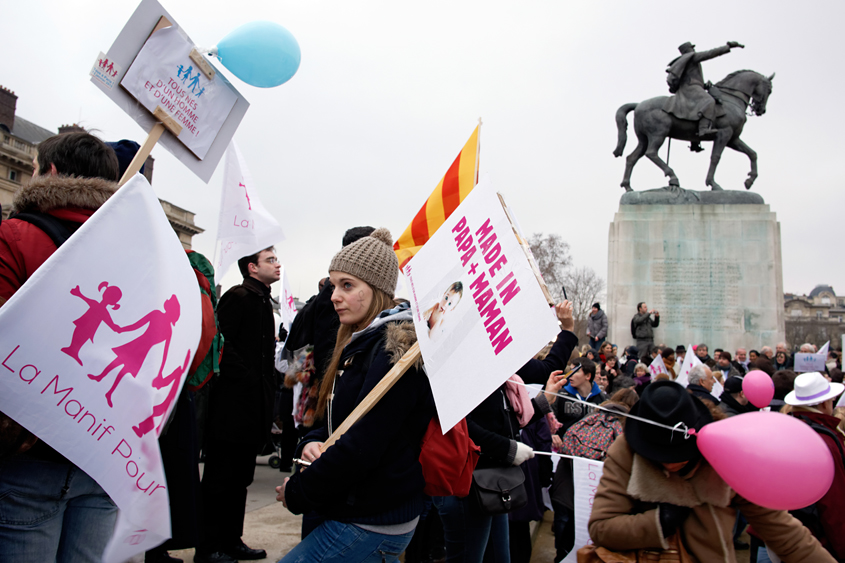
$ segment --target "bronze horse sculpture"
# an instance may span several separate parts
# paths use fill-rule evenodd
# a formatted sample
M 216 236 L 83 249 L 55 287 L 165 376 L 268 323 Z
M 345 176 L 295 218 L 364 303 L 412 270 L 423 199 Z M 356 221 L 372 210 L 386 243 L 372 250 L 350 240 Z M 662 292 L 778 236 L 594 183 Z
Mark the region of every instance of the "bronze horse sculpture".
M 679 119 L 663 110 L 667 96 L 659 96 L 636 103 L 625 104 L 616 111 L 618 142 L 613 154 L 617 157 L 621 156 L 627 141 L 627 113 L 634 111 L 634 130 L 639 143 L 635 150 L 627 157 L 625 172 L 621 186 L 628 192 L 633 191 L 630 186 L 630 178 L 634 166 L 642 156 L 646 156 L 662 170 L 669 179 L 669 189 L 680 189 L 680 184 L 673 170 L 657 155 L 666 137 L 693 142 L 700 141 L 714 141 L 706 183 L 713 190 L 723 190 L 715 181 L 714 176 L 723 151 L 726 146 L 748 155 L 751 169 L 745 182 L 746 189 L 750 189 L 757 177 L 757 153 L 740 139 L 747 117 L 746 112 L 750 103 L 753 114 L 760 116 L 765 113 L 768 98 L 772 91 L 773 74 L 768 78 L 752 70 L 741 70 L 730 74 L 711 88 L 711 92 L 720 104 L 715 125 L 716 133 L 701 137 L 697 136 L 697 122 Z

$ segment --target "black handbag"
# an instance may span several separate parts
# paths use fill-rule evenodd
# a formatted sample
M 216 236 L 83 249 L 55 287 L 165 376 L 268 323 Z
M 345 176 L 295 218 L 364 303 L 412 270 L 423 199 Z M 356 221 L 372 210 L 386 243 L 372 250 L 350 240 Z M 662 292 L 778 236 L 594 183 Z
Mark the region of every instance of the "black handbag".
M 486 512 L 493 515 L 504 514 L 528 505 L 528 494 L 524 484 L 525 476 L 523 469 L 519 466 L 507 466 L 476 469 L 473 472 L 473 484 L 472 489 L 479 506 Z M 500 389 L 502 396 L 505 418 L 511 434 L 511 439 L 516 439 L 510 421 L 509 413 L 511 408 L 504 392 Z
M 525 477 L 522 468 L 517 466 L 476 469 L 473 473 L 473 490 L 479 505 L 485 512 L 495 515 L 502 514 L 524 507 L 528 502 L 528 495 L 524 483 Z

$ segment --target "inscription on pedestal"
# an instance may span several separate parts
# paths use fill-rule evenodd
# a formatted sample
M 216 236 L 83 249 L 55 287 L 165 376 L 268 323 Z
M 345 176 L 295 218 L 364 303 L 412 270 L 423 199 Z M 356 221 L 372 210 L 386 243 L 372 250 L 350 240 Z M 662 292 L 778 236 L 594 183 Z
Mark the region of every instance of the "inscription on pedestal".
M 731 330 L 742 329 L 743 316 L 739 296 L 739 290 L 741 278 L 739 261 L 734 259 L 668 259 L 651 265 L 651 278 L 655 292 L 653 307 L 661 312 L 661 323 L 690 329 L 713 330 Z

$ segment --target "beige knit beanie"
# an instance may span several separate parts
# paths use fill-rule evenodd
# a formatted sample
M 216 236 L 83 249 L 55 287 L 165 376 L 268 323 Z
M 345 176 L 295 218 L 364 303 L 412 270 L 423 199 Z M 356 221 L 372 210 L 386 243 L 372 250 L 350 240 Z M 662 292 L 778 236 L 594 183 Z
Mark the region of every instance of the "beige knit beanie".
M 393 243 L 390 231 L 384 228 L 378 228 L 372 233 L 343 248 L 335 255 L 330 264 L 329 271 L 336 271 L 348 273 L 361 279 L 384 292 L 391 297 L 394 296 L 398 274 L 398 260 L 392 247 Z

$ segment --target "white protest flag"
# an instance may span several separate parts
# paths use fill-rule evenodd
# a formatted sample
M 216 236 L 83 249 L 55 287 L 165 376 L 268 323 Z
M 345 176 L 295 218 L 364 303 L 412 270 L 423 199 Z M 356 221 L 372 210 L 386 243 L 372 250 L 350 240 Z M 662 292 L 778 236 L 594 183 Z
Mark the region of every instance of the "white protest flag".
M 817 353 L 817 354 L 822 355 L 826 358 L 829 351 L 829 347 L 830 341 L 827 341 L 823 346 Z
M 690 344 L 687 349 L 683 362 L 677 376 L 676 381 L 678 383 L 687 388 L 689 381 L 689 371 L 696 365 L 702 364 L 695 354 L 692 344 Z
M 201 297 L 194 272 L 154 193 L 144 177 L 138 174 L 118 191 L 80 229 L 43 264 L 0 310 L 0 410 L 13 418 L 97 481 L 120 509 L 118 521 L 103 560 L 117 563 L 158 545 L 170 536 L 169 498 L 157 438 L 177 398 L 201 334 Z
M 280 304 L 281 322 L 284 326 L 286 330 L 290 330 L 291 325 L 297 313 L 295 302 L 286 273 L 286 268 L 282 267 L 281 272 L 281 278 L 282 284 L 280 298 Z
M 595 496 L 603 471 L 603 462 L 599 461 L 576 457 L 573 461 L 574 496 L 575 540 L 573 548 L 563 560 L 563 563 L 573 563 L 577 561 L 577 551 L 582 547 L 591 543 L 588 528 L 588 524 Z
M 446 432 L 493 392 L 559 332 L 557 320 L 544 295 L 498 197 L 486 177 L 474 189 L 403 269 L 408 283 L 418 341 L 432 389 L 442 429 Z
M 648 368 L 651 375 L 653 377 L 661 373 L 668 374 L 668 371 L 665 366 L 662 355 L 658 354 L 657 358 L 654 358 L 652 362 Z
M 249 256 L 284 240 L 284 234 L 278 222 L 263 206 L 243 157 L 234 140 L 228 146 L 226 153 L 225 170 L 217 237 L 219 247 L 215 264 L 216 280 L 219 282 L 231 265 L 244 256 Z

